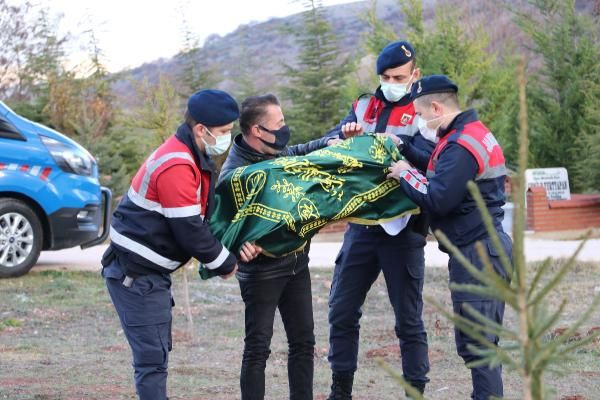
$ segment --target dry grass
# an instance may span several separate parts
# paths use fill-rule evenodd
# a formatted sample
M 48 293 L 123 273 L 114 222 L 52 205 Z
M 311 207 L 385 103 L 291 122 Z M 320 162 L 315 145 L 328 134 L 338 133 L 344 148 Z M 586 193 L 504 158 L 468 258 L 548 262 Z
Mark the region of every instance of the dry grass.
M 42 271 L 16 279 L 0 281 L 0 399 L 134 399 L 130 351 L 101 278 L 95 273 Z M 239 399 L 238 379 L 243 343 L 243 306 L 236 281 L 192 279 L 191 290 L 195 333 L 193 339 L 187 330 L 182 297 L 182 273 L 174 275 L 175 300 L 173 333 L 174 345 L 170 360 L 169 392 L 171 399 Z M 376 365 L 375 357 L 382 357 L 399 369 L 399 354 L 393 330 L 394 321 L 382 277 L 374 285 L 365 303 L 361 334 L 360 363 L 355 386 L 355 399 L 401 399 L 404 391 Z M 460 358 L 455 354 L 452 328 L 432 306 L 426 305 L 424 313 L 430 341 L 431 382 L 427 389 L 427 397 L 433 399 L 467 399 L 470 392 L 470 377 Z M 597 399 L 600 392 L 600 342 L 579 351 L 563 364 L 571 371 L 565 375 L 549 374 L 548 381 L 556 390 L 556 398 L 579 395 L 581 399 Z M 326 358 L 328 345 L 327 301 L 332 270 L 328 269 L 312 269 L 313 296 L 317 342 L 315 365 L 315 399 L 325 399 L 330 382 L 330 374 Z M 559 326 L 567 326 L 590 302 L 595 288 L 600 283 L 600 264 L 581 264 L 567 277 L 567 281 L 553 295 L 553 303 L 567 296 L 569 304 Z M 271 357 L 267 369 L 267 399 L 283 399 L 287 397 L 286 342 L 281 322 L 277 317 Z M 442 268 L 427 269 L 425 291 L 449 307 L 450 300 L 447 288 L 447 271 Z M 511 399 L 519 398 L 519 382 L 514 374 L 505 374 L 505 395 Z M 600 326 L 600 312 L 578 334 L 584 337 L 592 328 Z M 506 324 L 514 324 L 514 315 L 507 311 Z

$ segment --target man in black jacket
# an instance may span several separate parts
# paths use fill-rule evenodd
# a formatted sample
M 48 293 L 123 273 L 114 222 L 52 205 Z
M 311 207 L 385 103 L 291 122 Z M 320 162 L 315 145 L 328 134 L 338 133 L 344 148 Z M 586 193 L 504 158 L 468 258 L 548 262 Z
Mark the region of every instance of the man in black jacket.
M 288 375 L 291 400 L 305 400 L 312 399 L 314 347 L 315 343 L 310 276 L 308 268 L 309 243 L 304 249 L 282 257 L 273 258 L 262 254 L 250 262 L 239 262 L 239 268 L 236 275 L 239 281 L 242 297 L 245 304 L 245 341 L 240 380 L 242 400 L 263 399 L 265 394 L 265 373 L 266 361 L 270 354 L 270 343 L 273 333 L 275 310 L 279 310 L 285 328 L 289 346 L 288 363 Z M 219 182 L 234 169 L 277 157 L 303 155 L 339 141 L 339 139 L 324 138 L 293 146 L 287 146 L 290 136 L 290 130 L 285 124 L 284 118 L 278 99 L 272 94 L 247 98 L 242 104 L 240 123 L 242 134 L 237 136 L 221 171 Z

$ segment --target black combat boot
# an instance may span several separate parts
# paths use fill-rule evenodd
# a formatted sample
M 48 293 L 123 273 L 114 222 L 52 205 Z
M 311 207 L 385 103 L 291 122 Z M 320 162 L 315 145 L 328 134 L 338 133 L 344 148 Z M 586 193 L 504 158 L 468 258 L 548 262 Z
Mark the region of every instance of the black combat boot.
M 331 392 L 327 400 L 352 400 L 353 373 L 332 373 L 332 379 Z
M 423 383 L 411 383 L 412 386 L 420 392 L 420 394 L 424 394 L 425 388 L 425 384 Z M 409 394 L 405 392 L 405 397 L 408 399 L 413 399 Z

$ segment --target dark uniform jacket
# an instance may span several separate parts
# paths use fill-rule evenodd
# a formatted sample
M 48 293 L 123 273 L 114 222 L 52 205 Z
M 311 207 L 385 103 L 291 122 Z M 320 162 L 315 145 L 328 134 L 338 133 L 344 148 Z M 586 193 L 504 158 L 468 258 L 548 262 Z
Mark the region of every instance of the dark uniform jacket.
M 114 212 L 110 229 L 111 243 L 102 260 L 102 265 L 106 267 L 116 256 L 126 275 L 134 277 L 151 273 L 169 274 L 194 257 L 218 274 L 225 274 L 232 271 L 237 259 L 212 234 L 207 223 L 211 210 L 216 176 L 213 163 L 204 153 L 198 150 L 193 140 L 191 130 L 186 124 L 182 124 L 177 131 L 150 156 L 140 168 L 133 180 L 129 189 Z
M 400 177 L 401 186 L 407 195 L 417 204 L 430 213 L 432 229 L 441 229 L 456 246 L 463 246 L 485 237 L 487 233 L 475 201 L 466 186 L 469 180 L 473 180 L 477 185 L 482 195 L 488 210 L 492 216 L 497 230 L 502 230 L 501 224 L 504 214 L 502 207 L 505 202 L 505 187 L 506 171 L 504 158 L 501 148 L 491 132 L 480 122 L 474 110 L 468 110 L 458 115 L 447 128 L 439 133 L 439 139 L 428 166 L 426 177 L 415 169 L 406 171 Z

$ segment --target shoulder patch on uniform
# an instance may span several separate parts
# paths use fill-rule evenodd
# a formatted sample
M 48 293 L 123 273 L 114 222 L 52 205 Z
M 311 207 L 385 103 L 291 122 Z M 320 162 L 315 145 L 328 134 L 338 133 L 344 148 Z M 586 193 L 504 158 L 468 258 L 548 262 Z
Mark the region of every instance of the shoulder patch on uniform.
M 491 153 L 494 147 L 499 145 L 497 141 L 491 132 L 488 132 L 484 137 L 482 141 L 485 146 L 486 146 L 487 151 Z
M 415 168 L 411 170 L 407 170 L 402 173 L 401 178 L 405 180 L 408 184 L 416 190 L 423 194 L 427 194 L 428 190 L 428 181 L 426 177 L 419 173 Z

